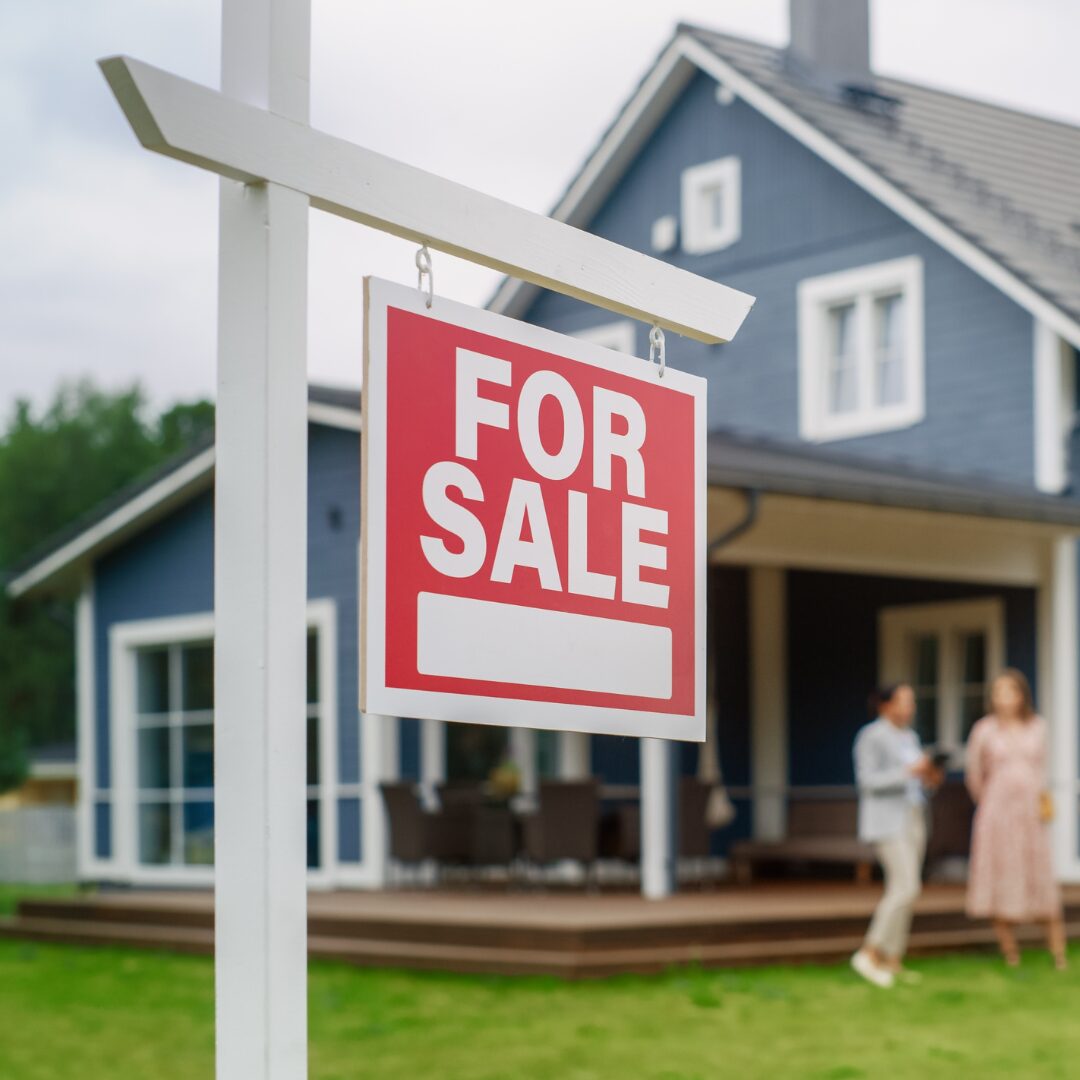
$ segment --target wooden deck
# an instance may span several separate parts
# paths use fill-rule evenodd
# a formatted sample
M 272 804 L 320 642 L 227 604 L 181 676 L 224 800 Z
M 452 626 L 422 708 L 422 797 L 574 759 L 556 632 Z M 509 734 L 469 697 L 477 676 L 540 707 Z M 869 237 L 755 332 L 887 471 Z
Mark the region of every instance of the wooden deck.
M 741 887 L 727 886 L 650 903 L 633 894 L 507 893 L 453 891 L 311 892 L 309 899 L 309 948 L 312 956 L 369 966 L 506 974 L 543 974 L 571 978 L 656 972 L 681 963 L 718 966 L 838 960 L 857 948 L 880 891 L 880 885 L 789 883 Z M 213 910 L 211 893 L 130 891 L 70 900 L 26 900 L 12 919 L 0 921 L 0 936 L 91 944 L 121 945 L 209 953 L 213 946 Z M 968 921 L 963 912 L 963 891 L 959 886 L 930 885 L 918 903 L 911 942 L 914 954 L 993 947 L 989 926 Z M 1080 937 L 1080 886 L 1065 892 L 1070 937 Z M 1041 938 L 1036 927 L 1024 932 L 1028 941 Z

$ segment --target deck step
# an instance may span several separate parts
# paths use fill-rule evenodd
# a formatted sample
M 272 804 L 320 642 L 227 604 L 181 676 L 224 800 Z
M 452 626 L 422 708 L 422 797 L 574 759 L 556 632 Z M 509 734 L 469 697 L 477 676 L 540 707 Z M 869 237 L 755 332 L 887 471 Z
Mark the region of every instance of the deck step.
M 860 946 L 862 934 L 843 934 L 788 940 L 726 942 L 721 944 L 648 945 L 618 949 L 553 949 L 515 948 L 314 935 L 309 938 L 309 955 L 369 967 L 387 967 L 509 975 L 550 975 L 566 978 L 593 978 L 619 974 L 649 974 L 680 966 L 724 967 L 786 963 L 830 962 L 844 959 Z M 0 936 L 40 941 L 160 949 L 204 954 L 213 952 L 213 933 L 206 928 L 153 926 L 147 924 L 21 916 L 0 921 Z M 910 948 L 914 955 L 991 948 L 994 944 L 993 932 L 987 927 L 969 926 L 962 928 L 917 931 L 911 936 Z M 1021 930 L 1021 941 L 1036 943 L 1042 939 L 1037 927 Z M 1071 922 L 1067 928 L 1070 938 L 1080 938 L 1080 922 Z
M 213 929 L 124 923 L 113 921 L 78 920 L 67 918 L 57 919 L 20 915 L 13 918 L 0 919 L 0 938 L 13 938 L 49 942 L 62 942 L 74 944 L 126 946 L 199 953 L 212 953 L 214 942 Z

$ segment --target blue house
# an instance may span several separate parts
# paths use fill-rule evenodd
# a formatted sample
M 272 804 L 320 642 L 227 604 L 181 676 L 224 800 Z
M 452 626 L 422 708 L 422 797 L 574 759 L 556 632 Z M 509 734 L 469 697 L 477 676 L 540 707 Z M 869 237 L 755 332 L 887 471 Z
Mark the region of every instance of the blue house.
M 759 297 L 735 344 L 711 347 L 668 337 L 668 362 L 709 379 L 710 739 L 702 754 L 717 755 L 740 813 L 734 826 L 713 838 L 719 855 L 734 836 L 783 837 L 792 796 L 851 787 L 850 744 L 874 682 L 903 677 L 918 688 L 922 736 L 952 750 L 957 764 L 994 672 L 1007 664 L 1026 671 L 1052 728 L 1056 859 L 1062 879 L 1080 881 L 1080 732 L 1077 551 L 1080 462 L 1072 451 L 1080 323 L 1080 129 L 890 78 L 870 70 L 867 3 L 799 0 L 784 50 L 681 25 L 555 207 L 553 216 Z M 204 444 L 108 504 L 22 568 L 9 587 L 12 595 L 77 594 L 81 876 L 140 884 L 199 884 L 211 881 L 213 812 L 212 549 L 214 447 Z M 481 775 L 507 751 L 519 762 L 527 792 L 540 776 L 598 774 L 608 785 L 639 783 L 639 746 L 634 740 L 469 727 L 403 718 L 362 718 L 357 711 L 357 613 L 360 459 L 360 393 L 313 387 L 310 394 L 308 707 L 309 863 L 313 883 L 374 887 L 386 879 L 385 824 L 377 783 L 400 775 L 425 782 Z M 507 279 L 490 308 L 627 352 L 644 353 L 648 328 Z M 681 771 L 699 768 L 697 746 L 677 748 Z

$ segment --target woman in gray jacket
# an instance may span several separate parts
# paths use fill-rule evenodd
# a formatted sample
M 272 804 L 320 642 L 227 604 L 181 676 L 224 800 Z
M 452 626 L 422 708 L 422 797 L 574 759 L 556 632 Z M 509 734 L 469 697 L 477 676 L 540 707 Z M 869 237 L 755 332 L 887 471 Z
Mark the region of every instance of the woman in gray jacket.
M 922 749 L 917 733 L 911 728 L 916 706 L 913 689 L 905 683 L 882 687 L 871 697 L 871 713 L 875 718 L 858 732 L 854 745 L 854 763 L 859 796 L 859 839 L 873 843 L 884 872 L 885 891 L 875 912 L 863 946 L 852 956 L 852 966 L 859 975 L 883 989 L 892 986 L 897 978 L 914 981 L 915 976 L 902 968 L 914 904 L 921 892 L 921 873 L 925 847 L 925 788 L 938 785 L 942 775 Z

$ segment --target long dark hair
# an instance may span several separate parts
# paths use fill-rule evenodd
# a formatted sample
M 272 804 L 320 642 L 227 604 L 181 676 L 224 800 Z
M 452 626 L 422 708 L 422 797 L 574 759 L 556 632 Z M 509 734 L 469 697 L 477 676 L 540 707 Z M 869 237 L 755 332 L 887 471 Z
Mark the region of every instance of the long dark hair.
M 898 681 L 877 686 L 869 695 L 867 705 L 870 718 L 874 719 L 879 716 L 882 706 L 891 702 L 900 689 L 910 686 L 908 682 Z

